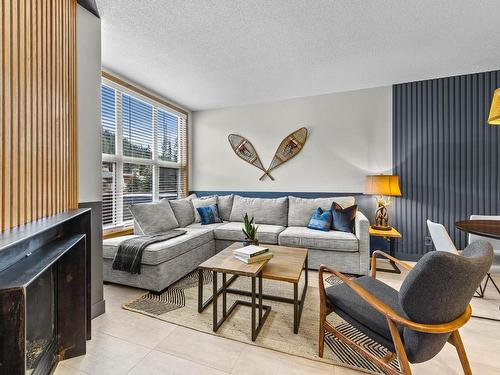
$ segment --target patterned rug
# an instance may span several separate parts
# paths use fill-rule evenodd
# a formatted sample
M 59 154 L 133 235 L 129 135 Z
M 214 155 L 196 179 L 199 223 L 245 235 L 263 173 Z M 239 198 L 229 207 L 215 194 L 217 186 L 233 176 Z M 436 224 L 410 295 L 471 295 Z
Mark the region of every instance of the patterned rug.
M 342 342 L 326 332 L 324 359 L 317 357 L 318 347 L 318 339 L 319 293 L 316 279 L 309 285 L 298 334 L 293 334 L 293 310 L 291 304 L 264 300 L 273 307 L 256 341 L 252 342 L 250 336 L 250 308 L 243 306 L 238 307 L 223 324 L 215 335 L 311 359 L 339 365 L 374 374 L 383 374 L 383 371 L 375 366 Z M 201 314 L 197 312 L 198 284 L 198 273 L 193 272 L 160 294 L 148 293 L 123 305 L 123 308 L 162 320 L 207 333 L 212 334 L 212 308 L 208 307 Z M 383 357 L 388 350 L 352 327 L 335 314 L 330 314 L 327 319 L 342 333 L 375 355 Z M 291 284 L 274 281 L 263 280 L 263 289 L 266 294 L 278 295 L 290 298 L 294 295 Z M 204 300 L 212 294 L 212 274 L 206 271 L 203 276 Z M 250 279 L 240 277 L 232 284 L 233 288 L 250 290 Z M 325 279 L 326 284 L 334 285 L 342 283 L 337 277 L 331 276 Z M 249 298 L 228 294 L 228 307 L 237 299 L 244 300 Z M 391 364 L 396 369 L 400 369 L 395 359 Z M 304 284 L 299 284 L 300 293 Z M 310 272 L 312 276 L 318 272 Z

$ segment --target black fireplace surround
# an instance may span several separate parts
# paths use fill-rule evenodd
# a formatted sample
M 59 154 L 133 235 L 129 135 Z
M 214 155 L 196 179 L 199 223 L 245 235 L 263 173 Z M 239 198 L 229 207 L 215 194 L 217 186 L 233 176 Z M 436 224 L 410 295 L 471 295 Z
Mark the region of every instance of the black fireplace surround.
M 39 375 L 52 373 L 59 361 L 84 354 L 86 350 L 86 340 L 90 338 L 90 228 L 91 213 L 90 209 L 75 209 L 16 228 L 12 230 L 0 233 L 0 374 L 19 375 Z

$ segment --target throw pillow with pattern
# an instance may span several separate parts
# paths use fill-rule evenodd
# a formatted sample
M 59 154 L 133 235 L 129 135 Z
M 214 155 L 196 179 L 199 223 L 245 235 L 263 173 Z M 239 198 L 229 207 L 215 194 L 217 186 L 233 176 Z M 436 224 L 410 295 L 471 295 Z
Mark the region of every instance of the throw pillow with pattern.
M 201 221 L 197 208 L 201 207 L 205 207 L 209 206 L 213 204 L 218 204 L 218 200 L 216 195 L 212 196 L 205 196 L 191 199 L 191 203 L 193 204 L 195 220 L 194 221 L 195 223 L 199 223 Z
M 313 214 L 311 218 L 307 227 L 310 229 L 325 231 L 329 231 L 331 229 L 332 219 L 332 211 L 331 209 L 324 211 L 322 208 L 318 207 Z
M 199 213 L 201 225 L 205 225 L 217 223 L 221 223 L 223 221 L 222 220 L 219 216 L 218 205 L 216 204 L 211 204 L 211 205 L 203 207 L 198 207 L 197 209 L 198 215 Z

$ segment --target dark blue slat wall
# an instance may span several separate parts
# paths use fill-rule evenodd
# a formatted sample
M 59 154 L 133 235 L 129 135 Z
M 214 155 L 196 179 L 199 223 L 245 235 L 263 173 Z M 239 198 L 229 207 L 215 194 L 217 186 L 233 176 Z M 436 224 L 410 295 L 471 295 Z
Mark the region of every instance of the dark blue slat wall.
M 393 225 L 399 229 L 403 236 L 397 246 L 397 255 L 406 259 L 417 259 L 433 248 L 425 245 L 425 238 L 428 234 L 425 222 L 427 218 L 443 223 L 459 248 L 466 247 L 466 236 L 454 227 L 455 220 L 468 218 L 472 214 L 500 214 L 500 126 L 489 126 L 487 120 L 493 91 L 500 86 L 500 71 L 490 72 L 393 85 L 393 151 L 394 173 L 399 175 L 403 197 L 395 199 L 392 218 Z

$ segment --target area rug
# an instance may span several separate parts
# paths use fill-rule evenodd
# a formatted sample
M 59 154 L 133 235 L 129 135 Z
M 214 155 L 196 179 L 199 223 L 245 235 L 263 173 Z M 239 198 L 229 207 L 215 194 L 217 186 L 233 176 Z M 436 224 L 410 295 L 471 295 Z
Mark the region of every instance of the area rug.
M 293 306 L 290 304 L 264 300 L 265 304 L 272 306 L 271 312 L 259 334 L 256 341 L 252 342 L 250 336 L 250 307 L 239 306 L 223 324 L 215 335 L 258 346 L 306 358 L 352 368 L 372 374 L 385 373 L 339 340 L 327 333 L 325 340 L 325 351 L 323 360 L 318 357 L 319 305 L 319 292 L 316 279 L 309 284 L 298 334 L 293 334 Z M 212 334 L 212 310 L 211 305 L 201 313 L 197 312 L 198 284 L 198 274 L 194 271 L 159 295 L 147 293 L 123 305 L 123 308 L 165 321 L 207 333 Z M 376 355 L 382 357 L 388 350 L 352 327 L 335 314 L 330 314 L 328 319 L 338 330 Z M 293 298 L 292 284 L 268 280 L 263 280 L 263 293 Z M 206 299 L 212 294 L 212 276 L 210 272 L 204 272 L 204 298 Z M 232 288 L 250 290 L 250 278 L 240 277 L 232 284 Z M 250 299 L 238 295 L 228 294 L 228 308 L 235 299 Z M 342 282 L 333 275 L 324 281 L 332 285 Z M 397 359 L 391 362 L 395 369 L 399 369 Z M 299 294 L 304 285 L 299 283 Z

